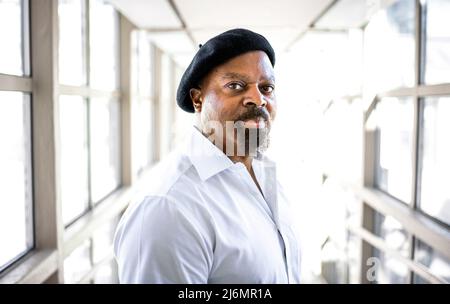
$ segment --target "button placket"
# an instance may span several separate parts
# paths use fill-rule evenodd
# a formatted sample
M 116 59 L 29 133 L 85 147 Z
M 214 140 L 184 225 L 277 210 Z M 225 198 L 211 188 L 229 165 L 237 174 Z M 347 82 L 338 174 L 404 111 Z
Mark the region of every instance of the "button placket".
M 233 168 L 238 175 L 241 180 L 245 183 L 249 191 L 253 196 L 260 206 L 261 207 L 265 210 L 265 212 L 271 221 L 276 224 L 273 218 L 272 213 L 262 194 L 260 192 L 244 165 L 240 163 L 236 164 L 234 168 Z

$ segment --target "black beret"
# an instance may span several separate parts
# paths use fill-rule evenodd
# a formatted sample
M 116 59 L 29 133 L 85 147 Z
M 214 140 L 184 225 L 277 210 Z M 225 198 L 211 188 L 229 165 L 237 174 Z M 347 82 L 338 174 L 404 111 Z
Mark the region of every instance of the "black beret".
M 201 80 L 215 67 L 224 63 L 232 58 L 247 52 L 259 50 L 266 52 L 273 67 L 275 64 L 275 52 L 265 37 L 259 34 L 246 29 L 234 29 L 225 32 L 208 40 L 204 45 L 200 45 L 200 47 L 190 64 L 182 76 L 177 92 L 177 104 L 184 110 L 193 114 L 194 110 L 190 96 L 190 89 L 198 87 Z

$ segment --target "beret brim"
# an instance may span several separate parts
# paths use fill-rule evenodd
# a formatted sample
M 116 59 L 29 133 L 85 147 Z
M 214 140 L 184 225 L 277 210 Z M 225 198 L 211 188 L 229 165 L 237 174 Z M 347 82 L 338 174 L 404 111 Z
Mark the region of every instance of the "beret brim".
M 177 103 L 180 108 L 187 112 L 194 113 L 194 109 L 190 95 L 190 90 L 197 87 L 201 81 L 213 68 L 218 66 L 235 57 L 247 52 L 259 50 L 266 53 L 272 65 L 275 66 L 275 52 L 265 37 L 259 34 L 246 29 L 234 29 L 225 32 L 208 40 L 204 45 L 201 45 L 195 56 L 183 75 L 180 81 L 177 92 Z

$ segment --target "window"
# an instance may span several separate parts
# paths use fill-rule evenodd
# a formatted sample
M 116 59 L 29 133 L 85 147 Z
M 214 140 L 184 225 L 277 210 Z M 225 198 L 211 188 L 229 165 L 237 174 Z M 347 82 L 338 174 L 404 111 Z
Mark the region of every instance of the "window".
M 358 181 L 361 179 L 362 147 L 362 120 L 359 114 L 361 110 L 361 102 L 357 99 L 350 100 L 346 99 L 334 99 L 324 114 L 324 121 L 322 122 L 323 134 L 322 136 L 326 138 L 326 145 L 322 148 L 324 152 L 323 166 L 326 172 L 347 181 Z
M 431 273 L 443 279 L 448 282 L 450 282 L 450 260 L 446 258 L 421 241 L 417 241 L 416 249 L 415 254 L 415 260 L 419 262 L 430 269 Z M 428 283 L 419 276 L 415 274 L 414 277 L 414 283 Z
M 164 156 L 170 152 L 174 146 L 173 139 L 174 141 L 174 135 L 172 131 L 172 127 L 174 124 L 174 115 L 176 104 L 174 93 L 176 89 L 173 87 L 174 71 L 174 63 L 168 54 L 164 54 L 161 56 L 160 91 L 160 99 L 161 101 L 159 114 L 161 123 L 160 132 L 160 155 Z
M 90 251 L 91 251 L 91 243 L 90 239 L 84 242 L 69 255 L 64 261 L 64 283 L 74 284 L 80 282 L 88 273 L 92 267 Z
M 423 117 L 423 137 L 420 182 L 420 193 L 419 206 L 421 210 L 442 222 L 450 226 L 450 190 L 447 183 L 450 179 L 450 144 L 449 140 L 450 128 L 450 122 L 448 118 L 450 115 L 450 97 L 430 97 L 423 100 L 424 104 Z
M 408 239 L 410 238 L 399 222 L 390 216 L 385 216 L 377 212 L 376 211 L 374 222 L 375 225 L 374 230 L 375 234 L 385 240 L 387 246 L 398 251 L 405 257 L 409 257 L 410 245 Z M 373 255 L 379 259 L 378 267 L 376 270 L 376 275 L 377 283 L 392 283 L 396 284 L 401 283 L 409 283 L 409 271 L 408 267 L 397 259 L 386 254 L 376 248 L 373 248 Z
M 118 85 L 118 24 L 118 15 L 112 6 L 101 0 L 90 0 L 89 16 L 90 20 L 89 22 L 90 50 L 89 54 L 90 58 L 90 84 L 92 88 L 107 90 L 115 90 Z
M 84 1 L 78 0 L 59 0 L 58 8 L 59 22 L 59 83 L 67 85 L 82 85 L 86 84 L 86 65 L 85 61 L 86 57 L 85 39 L 86 35 L 85 10 Z
M 355 226 L 360 221 L 359 210 L 361 203 L 351 192 L 343 189 L 330 177 L 325 180 L 322 187 L 321 192 L 323 196 L 323 202 L 317 203 L 319 209 L 329 211 L 320 214 L 321 221 L 318 225 L 322 231 L 315 231 L 315 238 L 324 237 L 319 234 L 324 233 L 328 235 L 321 246 L 321 264 L 322 274 L 328 283 L 342 283 L 355 282 L 359 276 L 357 258 L 360 251 L 357 237 L 346 229 L 347 225 Z
M 139 173 L 153 163 L 154 157 L 153 153 L 154 141 L 154 135 L 153 133 L 155 129 L 153 125 L 155 122 L 153 117 L 154 111 L 153 81 L 152 77 L 154 66 L 154 48 L 149 41 L 146 33 L 142 31 L 134 31 L 132 35 L 133 56 L 132 57 L 132 78 L 133 94 L 132 98 L 133 102 L 133 119 L 134 129 L 133 136 L 134 158 L 136 162 L 135 170 Z
M 109 263 L 101 265 L 96 272 L 92 282 L 95 284 L 117 284 L 119 283 L 117 271 L 117 265 L 115 261 L 116 260 L 111 260 Z
M 118 219 L 116 218 L 105 224 L 99 228 L 95 231 L 92 238 L 93 240 L 93 252 L 92 250 L 93 258 L 93 263 L 97 263 L 101 262 L 104 258 L 106 258 L 113 253 L 112 248 L 114 234 L 118 223 Z
M 121 162 L 120 145 L 121 135 L 120 103 L 117 97 L 119 40 L 118 15 L 111 5 L 99 0 L 84 1 L 78 0 L 60 0 L 58 5 L 59 23 L 59 49 L 60 101 L 61 183 L 61 195 L 63 208 L 63 220 L 66 226 L 70 224 L 121 185 Z
M 366 27 L 366 73 L 365 83 L 370 82 L 368 92 L 390 97 L 380 98 L 368 124 L 376 126 L 375 139 L 373 143 L 375 147 L 375 187 L 408 204 L 406 217 L 420 226 L 422 217 L 417 210 L 435 219 L 436 223 L 431 223 L 424 234 L 429 234 L 430 247 L 407 232 L 393 217 L 376 213 L 374 232 L 385 240 L 388 246 L 399 252 L 406 258 L 414 257 L 415 261 L 429 267 L 430 272 L 448 281 L 450 272 L 448 260 L 438 254 L 432 246 L 438 247 L 432 240 L 432 231 L 447 231 L 450 223 L 450 192 L 448 188 L 450 165 L 448 158 L 450 151 L 448 136 L 450 129 L 448 118 L 450 114 L 450 100 L 448 88 L 440 91 L 428 85 L 449 82 L 450 60 L 450 31 L 444 26 L 450 7 L 448 1 L 432 0 L 420 1 L 421 19 L 414 13 L 416 1 L 398 0 L 375 15 Z M 427 281 L 409 270 L 406 264 L 374 248 L 374 255 L 380 259 L 381 265 L 377 275 L 378 283 L 422 283 Z M 422 45 L 421 60 L 414 61 L 414 50 L 417 43 Z M 416 20 L 421 22 L 422 36 L 414 30 Z M 421 88 L 432 93 L 433 97 L 422 96 Z M 416 83 L 415 70 L 420 71 L 419 80 L 423 85 Z M 395 41 L 389 44 L 383 43 L 396 36 Z M 394 96 L 406 94 L 416 95 L 409 97 Z M 392 200 L 384 202 L 388 205 L 395 204 Z M 395 88 L 401 88 L 390 92 L 381 93 Z M 418 233 L 414 228 L 410 228 L 413 232 Z M 406 87 L 415 87 L 411 91 Z M 428 237 L 420 236 L 428 241 Z
M 100 263 L 101 264 L 97 270 L 93 278 L 93 283 L 99 283 L 103 284 L 110 283 L 118 283 L 117 265 L 114 259 L 112 259 L 113 253 L 112 247 L 114 234 L 118 223 L 118 218 L 107 223 L 101 227 L 94 233 L 93 238 L 93 248 L 92 255 L 93 263 L 96 264 Z M 107 261 L 105 264 L 105 259 Z
M 60 129 L 61 137 L 60 141 L 61 147 L 61 199 L 64 205 L 62 209 L 63 215 L 63 223 L 68 224 L 89 209 L 89 181 L 88 170 L 89 166 L 88 157 L 87 111 L 87 103 L 85 99 L 79 96 L 74 96 L 60 95 Z
M 424 42 L 425 46 L 425 71 L 424 76 L 426 84 L 449 83 L 450 81 L 450 26 L 445 26 L 448 22 L 448 17 L 450 14 L 450 2 L 447 0 L 426 0 L 424 6 L 424 14 L 423 14 L 425 30 L 425 38 Z
M 391 98 L 384 98 L 377 103 L 375 117 L 378 134 L 378 145 L 376 168 L 376 176 L 375 180 L 376 186 L 406 203 L 411 203 L 411 194 L 413 159 L 412 161 L 413 145 L 413 102 L 412 98 Z
M 415 74 L 414 70 L 415 42 L 414 34 L 415 32 L 414 20 L 415 14 L 415 0 L 398 0 L 388 7 L 377 12 L 372 18 L 365 30 L 365 58 L 364 62 L 365 70 L 365 88 L 368 92 L 373 93 L 381 92 L 399 87 L 414 85 Z
M 347 271 L 347 279 L 346 283 L 355 284 L 359 282 L 359 274 L 360 276 L 359 270 L 358 259 L 361 254 L 360 245 L 360 239 L 352 233 L 348 232 L 347 237 L 346 251 Z
M 5 74 L 21 76 L 29 74 L 28 34 L 28 17 L 27 19 L 28 11 L 28 1 L 22 0 L 0 0 L 0 39 L 2 42 L 0 49 L 0 73 Z
M 32 248 L 33 244 L 32 194 L 31 151 L 30 118 L 30 100 L 29 95 L 18 92 L 4 92 L 0 91 L 0 140 L 2 144 L 0 151 L 0 185 L 1 183 L 0 194 L 2 198 L 0 205 L 0 241 L 2 248 L 0 251 L 0 270 Z
M 117 266 L 113 258 L 112 243 L 115 230 L 118 223 L 118 218 L 114 218 L 96 230 L 90 239 L 86 240 L 67 257 L 64 262 L 64 275 L 65 283 L 87 283 L 91 282 L 98 283 L 118 283 Z
M 90 99 L 90 130 L 91 188 L 91 198 L 94 203 L 97 203 L 120 185 L 120 105 L 117 99 L 97 98 Z
M 1 144 L 0 155 L 0 194 L 2 198 L 0 204 L 0 242 L 1 246 L 0 255 L 0 272 L 24 255 L 34 247 L 33 214 L 32 168 L 31 109 L 31 94 L 19 84 L 25 79 L 21 77 L 30 75 L 29 56 L 29 47 L 28 0 L 0 0 L 0 73 L 6 81 L 7 91 L 0 91 L 0 140 Z

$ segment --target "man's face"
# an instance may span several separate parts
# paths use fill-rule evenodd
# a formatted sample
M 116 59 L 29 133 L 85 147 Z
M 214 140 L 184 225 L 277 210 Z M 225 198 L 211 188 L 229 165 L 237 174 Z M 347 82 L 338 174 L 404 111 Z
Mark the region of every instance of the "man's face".
M 262 149 L 267 148 L 269 132 L 276 113 L 275 82 L 273 67 L 266 53 L 261 51 L 252 51 L 236 57 L 217 67 L 208 74 L 202 82 L 197 95 L 193 97 L 195 106 L 200 115 L 202 129 L 208 136 L 217 131 L 213 127 L 219 122 L 223 129 L 224 139 L 223 144 L 233 143 L 234 147 L 245 145 L 247 154 L 258 147 Z M 254 149 L 249 138 L 253 136 L 256 140 Z M 245 131 L 245 141 L 239 135 L 241 131 Z M 235 130 L 229 129 L 230 125 L 234 126 Z M 195 100 L 200 101 L 196 105 Z

